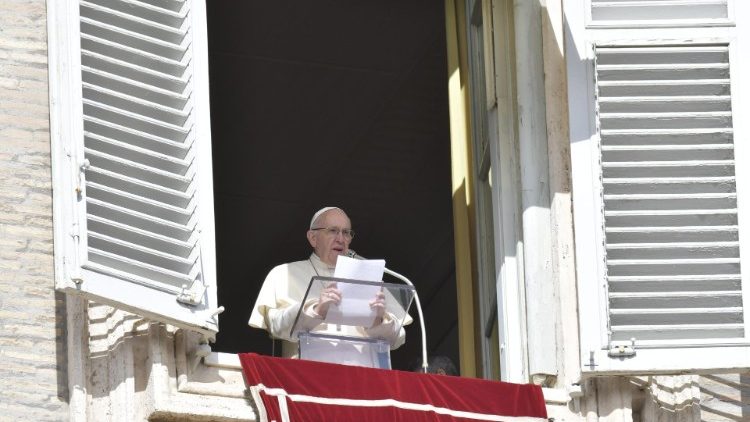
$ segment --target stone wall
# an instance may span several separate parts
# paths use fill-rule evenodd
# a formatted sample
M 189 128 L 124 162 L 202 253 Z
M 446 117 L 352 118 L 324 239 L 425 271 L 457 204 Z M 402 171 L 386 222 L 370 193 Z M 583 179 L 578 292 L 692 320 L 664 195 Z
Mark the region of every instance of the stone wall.
M 54 279 L 47 59 L 46 4 L 44 0 L 0 0 L 0 358 L 0 390 L 4 396 L 0 403 L 0 420 L 29 420 L 40 421 L 68 419 L 66 365 L 64 349 L 65 335 L 64 296 L 54 294 Z

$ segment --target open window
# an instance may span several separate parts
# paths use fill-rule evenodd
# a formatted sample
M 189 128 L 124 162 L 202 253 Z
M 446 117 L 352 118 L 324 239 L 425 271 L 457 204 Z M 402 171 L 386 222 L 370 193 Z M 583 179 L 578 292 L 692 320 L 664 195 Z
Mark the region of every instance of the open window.
M 522 321 L 523 271 L 521 233 L 520 185 L 518 171 L 518 143 L 515 77 L 515 63 L 513 25 L 513 1 L 476 1 L 468 2 L 470 12 L 468 41 L 470 57 L 469 63 L 472 101 L 472 130 L 475 171 L 474 179 L 476 196 L 476 226 L 478 303 L 477 335 L 480 339 L 483 377 L 513 382 L 526 382 L 528 370 Z
M 56 287 L 67 292 L 81 293 L 89 298 L 182 327 L 193 329 L 211 338 L 218 331 L 215 287 L 212 182 L 208 96 L 206 22 L 204 3 L 200 0 L 126 0 L 115 2 L 100 0 L 68 0 L 48 2 L 50 65 L 50 84 L 55 233 Z
M 350 246 L 364 257 L 385 259 L 388 267 L 412 279 L 418 290 L 426 319 L 430 352 L 448 356 L 458 364 L 455 261 L 451 195 L 451 159 L 448 107 L 444 5 L 428 0 L 413 2 L 264 2 L 260 1 L 238 2 L 229 7 L 220 0 L 207 1 L 209 39 L 212 133 L 219 303 L 228 309 L 220 316 L 221 330 L 212 349 L 223 352 L 256 352 L 270 355 L 280 350 L 263 330 L 248 328 L 247 320 L 264 278 L 273 267 L 284 262 L 307 259 L 312 251 L 305 237 L 312 213 L 324 205 L 341 206 L 350 216 L 357 234 Z M 407 343 L 390 354 L 394 368 L 409 370 L 421 354 L 418 323 L 407 326 Z
M 735 8 L 746 8 L 742 2 L 599 2 L 565 2 L 574 210 L 581 337 L 581 363 L 584 373 L 638 373 L 727 370 L 750 367 L 748 248 L 742 246 L 748 234 L 748 189 L 746 181 L 746 126 L 741 116 L 746 114 L 750 91 L 739 83 L 739 76 L 747 72 L 747 61 L 741 57 L 748 34 Z
M 277 263 L 309 257 L 310 250 L 304 236 L 311 212 L 324 205 L 340 205 L 352 214 L 358 232 L 355 248 L 365 256 L 383 258 L 418 284 L 427 316 L 435 320 L 430 349 L 458 360 L 455 306 L 455 271 L 450 194 L 450 144 L 446 84 L 444 7 L 429 0 L 414 4 L 322 5 L 300 1 L 296 4 L 241 2 L 228 7 L 218 0 L 68 0 L 48 3 L 53 153 L 56 272 L 58 288 L 147 317 L 217 337 L 215 349 L 224 352 L 252 351 L 272 354 L 273 344 L 264 332 L 246 327 L 250 311 L 265 274 Z M 403 370 L 419 355 L 419 340 L 398 349 Z M 209 130 L 209 83 L 213 96 L 214 128 Z M 222 315 L 222 333 L 217 335 L 218 303 L 228 308 Z M 211 77 L 209 81 L 207 27 L 211 25 Z
M 484 23 L 484 15 L 491 19 L 491 2 L 476 0 L 467 3 L 469 25 L 468 38 L 470 81 L 472 105 L 472 136 L 474 168 L 476 208 L 476 229 L 475 239 L 477 254 L 477 276 L 478 316 L 474 319 L 479 323 L 475 330 L 480 345 L 481 365 L 481 376 L 486 379 L 501 379 L 500 359 L 500 336 L 498 312 L 497 272 L 495 266 L 495 234 L 493 205 L 492 152 L 491 143 L 496 142 L 496 103 L 493 79 L 484 75 L 494 75 L 492 39 L 492 22 Z

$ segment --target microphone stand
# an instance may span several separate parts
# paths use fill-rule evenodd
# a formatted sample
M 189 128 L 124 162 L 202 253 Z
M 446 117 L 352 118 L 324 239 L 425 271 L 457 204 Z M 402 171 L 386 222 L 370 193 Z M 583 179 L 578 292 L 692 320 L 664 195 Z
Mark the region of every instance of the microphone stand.
M 387 268 L 384 268 L 384 273 L 388 274 L 399 279 L 409 286 L 414 288 L 414 296 L 419 318 L 421 332 L 422 352 L 422 369 L 424 373 L 428 373 L 427 346 L 425 324 L 425 322 L 421 305 L 418 294 L 414 285 L 408 278 L 398 273 Z M 366 259 L 351 249 L 349 249 L 346 255 L 347 257 L 357 259 Z
M 422 369 L 424 373 L 428 373 L 427 346 L 425 324 L 421 305 L 416 288 L 414 290 L 414 296 L 419 318 L 421 332 L 422 352 Z M 414 288 L 415 287 L 412 282 L 404 276 L 385 267 L 384 272 L 401 280 L 408 285 Z

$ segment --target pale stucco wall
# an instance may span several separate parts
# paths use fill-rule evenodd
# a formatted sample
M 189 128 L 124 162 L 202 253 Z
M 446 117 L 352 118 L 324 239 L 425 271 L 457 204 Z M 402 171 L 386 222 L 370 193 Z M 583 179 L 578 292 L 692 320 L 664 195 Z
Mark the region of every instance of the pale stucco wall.
M 44 0 L 1 0 L 0 5 L 0 356 L 2 363 L 0 367 L 0 420 L 29 421 L 68 420 L 65 353 L 63 349 L 65 332 L 64 301 L 54 292 L 52 215 L 47 60 L 46 4 Z

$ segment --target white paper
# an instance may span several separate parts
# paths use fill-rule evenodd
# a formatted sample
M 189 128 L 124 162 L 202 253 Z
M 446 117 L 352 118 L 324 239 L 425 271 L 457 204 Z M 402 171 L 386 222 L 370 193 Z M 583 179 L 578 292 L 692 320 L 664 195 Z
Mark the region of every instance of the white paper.
M 341 292 L 341 300 L 338 306 L 334 305 L 329 307 L 325 320 L 328 324 L 335 324 L 355 326 L 371 327 L 377 315 L 375 311 L 370 308 L 370 304 L 383 287 L 376 285 L 356 285 L 348 283 L 338 283 L 337 287 Z M 385 260 L 361 260 L 339 255 L 333 277 L 356 280 L 381 282 L 385 266 Z

